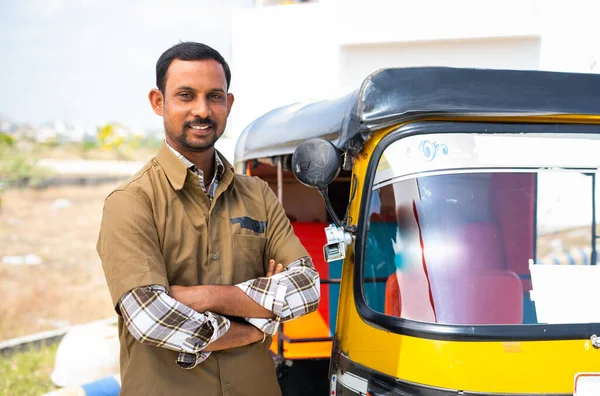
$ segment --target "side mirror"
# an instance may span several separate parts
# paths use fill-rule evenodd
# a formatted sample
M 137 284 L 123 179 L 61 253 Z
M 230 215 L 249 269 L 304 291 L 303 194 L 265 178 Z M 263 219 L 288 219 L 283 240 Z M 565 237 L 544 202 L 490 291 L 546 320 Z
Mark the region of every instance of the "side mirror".
M 319 190 L 325 202 L 327 209 L 335 224 L 325 228 L 327 243 L 324 247 L 324 256 L 327 263 L 345 258 L 347 248 L 352 242 L 352 236 L 348 233 L 334 211 L 328 196 L 327 187 L 334 181 L 341 171 L 341 158 L 338 149 L 329 141 L 319 138 L 314 138 L 303 142 L 297 147 L 292 156 L 292 170 L 295 176 L 302 184 Z
M 339 152 L 335 146 L 330 142 L 324 139 L 319 138 L 315 138 L 304 141 L 297 147 L 292 156 L 292 170 L 297 179 L 303 184 L 310 187 L 316 188 L 322 191 L 326 190 L 328 185 L 332 183 L 339 174 L 341 167 L 341 160 Z

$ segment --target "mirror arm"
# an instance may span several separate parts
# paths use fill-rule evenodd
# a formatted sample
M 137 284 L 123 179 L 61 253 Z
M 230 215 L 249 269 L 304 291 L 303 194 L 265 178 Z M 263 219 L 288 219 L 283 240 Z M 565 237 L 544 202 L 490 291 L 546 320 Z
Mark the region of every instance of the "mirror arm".
M 328 189 L 326 188 L 324 189 L 319 189 L 319 191 L 323 198 L 324 199 L 326 208 L 328 212 L 332 218 L 334 223 L 339 227 L 343 227 L 341 220 L 338 217 L 334 211 L 332 205 L 328 196 Z
M 328 196 L 328 189 L 326 188 L 324 189 L 320 189 L 318 190 L 324 199 L 326 208 L 328 212 L 332 218 L 335 225 L 341 228 L 345 231 L 351 233 L 349 234 L 355 235 L 356 231 L 356 226 L 351 226 L 347 225 L 340 220 L 337 215 L 334 211 L 331 203 Z

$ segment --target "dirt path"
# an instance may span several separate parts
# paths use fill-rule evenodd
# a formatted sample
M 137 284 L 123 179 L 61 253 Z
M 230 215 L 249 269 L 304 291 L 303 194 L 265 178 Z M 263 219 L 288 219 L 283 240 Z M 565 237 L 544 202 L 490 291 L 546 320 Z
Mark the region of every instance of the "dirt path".
M 114 315 L 99 259 L 95 250 L 104 197 L 115 187 L 115 184 L 81 187 L 57 187 L 40 190 L 28 189 L 3 192 L 0 210 L 0 287 L 2 298 L 0 302 L 0 340 L 109 317 Z M 15 265 L 10 263 L 18 262 L 28 255 L 30 263 L 41 262 L 33 265 Z

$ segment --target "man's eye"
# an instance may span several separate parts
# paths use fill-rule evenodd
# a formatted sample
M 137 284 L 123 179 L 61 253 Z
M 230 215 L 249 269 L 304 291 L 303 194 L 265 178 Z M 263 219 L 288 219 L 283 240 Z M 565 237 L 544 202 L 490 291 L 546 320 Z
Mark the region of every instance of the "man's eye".
M 209 97 L 212 100 L 217 100 L 215 101 L 219 100 L 219 101 L 223 99 L 223 95 L 219 94 L 210 94 Z
M 192 99 L 192 95 L 189 93 L 180 93 L 178 96 L 185 100 L 187 100 Z

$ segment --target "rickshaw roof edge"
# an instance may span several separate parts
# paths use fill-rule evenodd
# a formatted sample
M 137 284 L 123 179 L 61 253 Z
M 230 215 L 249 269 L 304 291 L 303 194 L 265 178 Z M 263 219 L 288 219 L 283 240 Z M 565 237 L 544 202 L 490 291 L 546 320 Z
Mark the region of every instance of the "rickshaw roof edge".
M 327 139 L 344 151 L 352 139 L 365 137 L 378 130 L 410 120 L 434 115 L 471 116 L 516 116 L 580 114 L 591 115 L 600 115 L 600 75 L 584 73 L 439 67 L 402 68 L 379 69 L 368 76 L 358 89 L 339 97 L 313 102 L 303 102 L 279 107 L 256 119 L 244 129 L 236 145 L 235 156 L 236 164 L 252 159 L 291 154 L 299 143 L 307 139 L 318 137 Z

